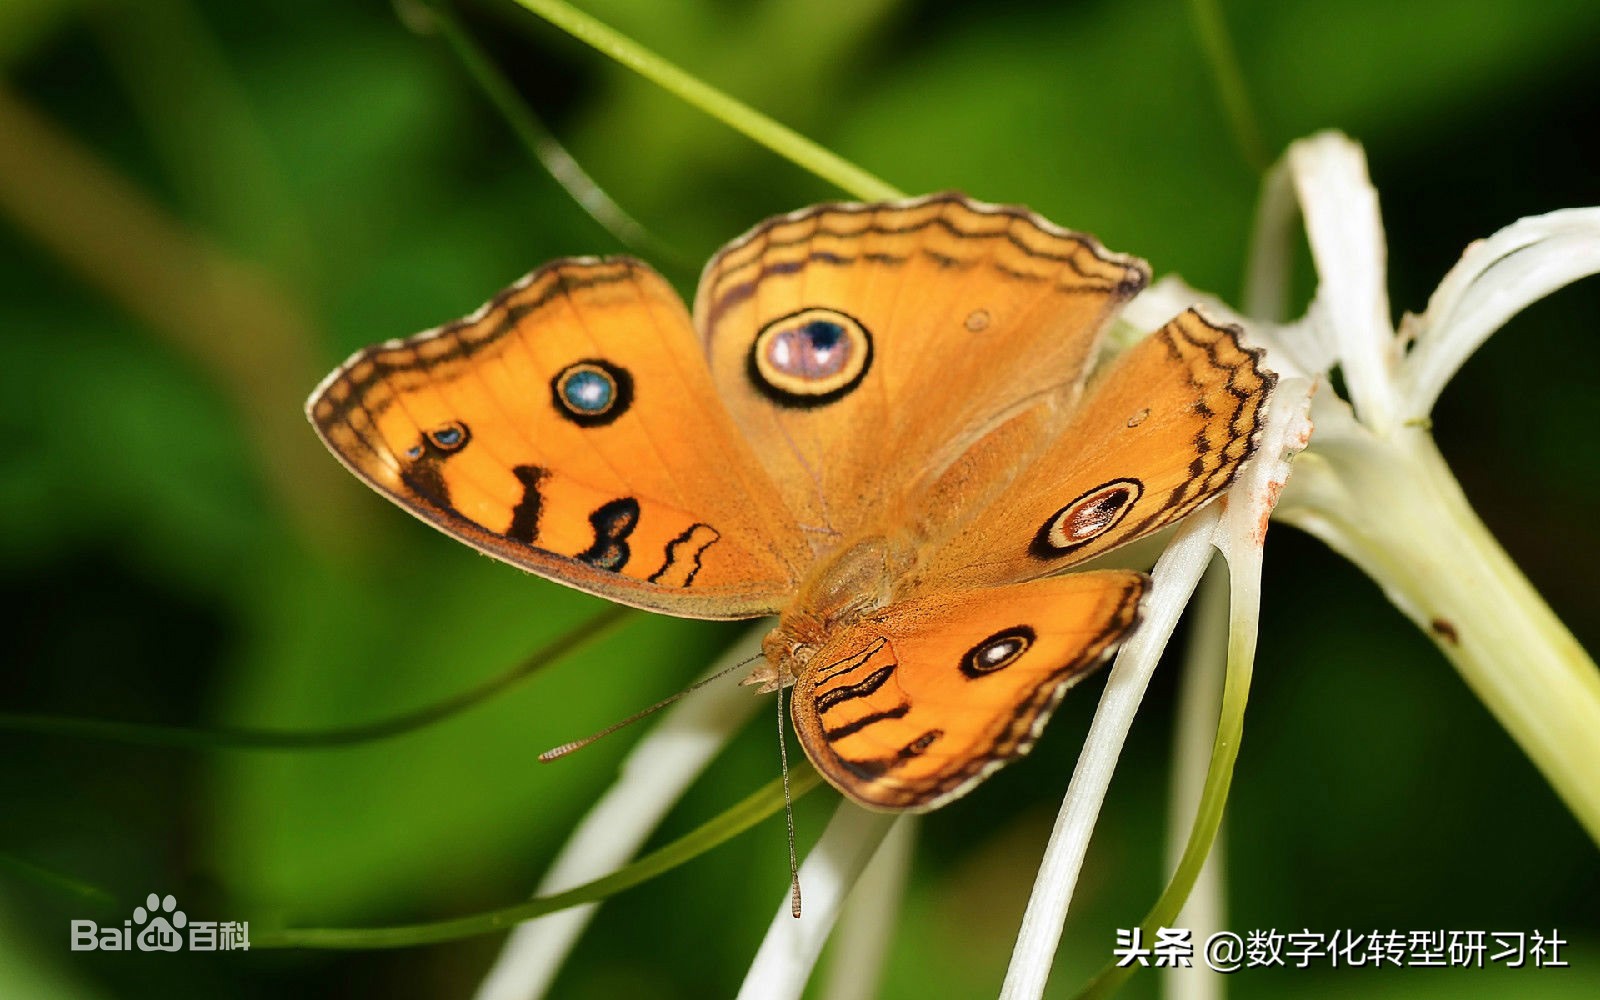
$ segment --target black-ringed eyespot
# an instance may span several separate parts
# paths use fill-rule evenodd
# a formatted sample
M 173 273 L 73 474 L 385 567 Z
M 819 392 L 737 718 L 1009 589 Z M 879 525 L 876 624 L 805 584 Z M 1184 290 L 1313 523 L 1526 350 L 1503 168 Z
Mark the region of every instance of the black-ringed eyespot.
M 611 423 L 628 410 L 633 400 L 633 380 L 626 369 L 601 359 L 584 359 L 569 365 L 559 371 L 551 381 L 552 400 L 558 414 L 580 426 L 588 427 L 601 426 Z
M 440 452 L 451 453 L 464 448 L 470 439 L 470 433 L 466 425 L 458 421 L 452 421 L 432 430 L 427 431 L 425 435 L 429 443 Z
M 1117 479 L 1093 488 L 1060 509 L 1041 525 L 1030 549 L 1037 558 L 1053 559 L 1069 553 L 1109 531 L 1127 515 L 1142 493 L 1142 483 L 1133 479 Z
M 779 405 L 804 408 L 826 405 L 844 397 L 860 384 L 872 365 L 873 349 L 871 336 L 858 320 L 836 310 L 813 306 L 769 322 L 754 339 L 747 362 L 747 372 L 754 388 Z
M 993 634 L 976 645 L 963 656 L 960 668 L 963 674 L 974 679 L 994 673 L 1014 663 L 1029 649 L 1036 639 L 1036 632 L 1028 625 L 1018 625 Z

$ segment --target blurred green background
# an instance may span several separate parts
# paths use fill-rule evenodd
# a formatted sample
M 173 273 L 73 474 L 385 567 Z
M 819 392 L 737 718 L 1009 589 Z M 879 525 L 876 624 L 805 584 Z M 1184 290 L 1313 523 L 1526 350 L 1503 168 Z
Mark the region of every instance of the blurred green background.
M 0 710 L 183 724 L 328 727 L 385 717 L 471 687 L 598 611 L 602 603 L 481 558 L 370 495 L 321 450 L 300 411 L 309 388 L 353 348 L 457 317 L 548 257 L 624 250 L 529 159 L 438 37 L 415 33 L 381 0 L 5 0 L 0 5 L 0 367 L 0 566 L 8 633 Z M 0 731 L 0 997 L 466 996 L 484 972 L 498 938 L 383 953 L 71 954 L 70 919 L 119 923 L 150 890 L 173 893 L 191 917 L 319 924 L 388 923 L 470 912 L 523 899 L 634 738 L 629 732 L 552 767 L 534 755 L 678 689 L 739 629 L 638 615 L 623 631 L 472 711 L 404 738 L 325 752 L 183 752 Z M 1234 996 L 1572 997 L 1600 995 L 1600 861 L 1594 846 L 1448 666 L 1362 576 L 1308 538 L 1280 528 L 1270 539 L 1258 674 L 1228 820 L 1229 928 L 1560 930 L 1570 970 L 1249 970 L 1228 982 Z M 1172 0 L 976 5 L 944 0 L 581 0 L 583 9 L 909 192 L 952 188 L 1033 208 L 1230 298 L 1238 286 L 1258 176 L 1232 141 L 1185 4 Z M 1416 310 L 1467 243 L 1527 215 L 1600 201 L 1600 7 L 1591 0 L 1325 0 L 1319 4 L 1222 3 L 1270 152 L 1315 129 L 1338 126 L 1365 143 L 1386 214 L 1394 306 Z M 1562 291 L 1514 320 L 1457 377 L 1435 413 L 1438 439 L 1482 516 L 1587 649 L 1599 641 L 1600 281 Z M 502 0 L 471 0 L 461 13 L 528 102 L 612 196 L 681 255 L 660 265 L 688 293 L 699 261 L 762 217 L 840 194 Z M 1034 869 L 1101 685 L 1096 679 L 1071 698 L 1032 757 L 925 822 L 882 996 L 991 996 L 998 990 Z M 721 849 L 607 904 L 554 987 L 558 997 L 732 995 L 785 889 L 782 821 L 775 818 Z M 1160 671 L 1118 771 L 1056 967 L 1050 995 L 1069 996 L 1159 892 L 1176 669 Z M 769 723 L 744 732 L 671 815 L 661 837 L 683 833 L 774 775 Z M 798 805 L 802 847 L 821 832 L 835 796 L 819 791 Z M 22 862 L 111 892 L 104 907 L 22 872 Z M 1146 974 L 1125 995 L 1155 995 Z

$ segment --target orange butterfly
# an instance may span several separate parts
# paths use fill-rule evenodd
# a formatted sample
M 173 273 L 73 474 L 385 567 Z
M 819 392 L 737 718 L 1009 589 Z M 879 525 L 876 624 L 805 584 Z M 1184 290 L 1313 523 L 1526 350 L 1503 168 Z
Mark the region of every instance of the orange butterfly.
M 527 276 L 464 320 L 359 351 L 320 385 L 306 406 L 319 435 L 347 467 L 405 509 L 488 554 L 556 581 L 623 603 L 672 615 L 723 620 L 778 613 L 756 680 L 794 688 L 792 718 L 810 760 L 842 793 L 871 808 L 927 810 L 951 800 L 1029 749 L 1067 688 L 1110 655 L 1135 625 L 1148 578 L 1134 571 L 1062 571 L 1169 524 L 1218 495 L 1252 452 L 1274 378 L 1231 329 L 1188 310 L 1124 354 L 1086 387 L 1103 331 L 1116 309 L 1148 283 L 1148 266 L 1023 210 L 941 194 L 898 203 L 822 205 L 768 220 L 720 251 L 704 269 L 692 318 L 665 279 L 632 258 L 558 259 Z

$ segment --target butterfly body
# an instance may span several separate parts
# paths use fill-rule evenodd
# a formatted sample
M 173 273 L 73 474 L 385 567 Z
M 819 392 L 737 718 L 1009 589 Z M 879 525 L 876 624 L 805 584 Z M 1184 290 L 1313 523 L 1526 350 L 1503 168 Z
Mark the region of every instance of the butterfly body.
M 560 260 L 534 272 L 463 321 L 358 352 L 318 387 L 307 410 L 322 439 L 351 470 L 412 513 L 496 558 L 618 602 L 699 619 L 779 615 L 754 678 L 766 689 L 792 685 L 795 729 L 818 770 L 859 803 L 886 809 L 930 809 L 968 790 L 995 768 L 1027 751 L 1065 689 L 1106 658 L 1135 625 L 1146 578 L 1129 571 L 1064 572 L 1102 552 L 1165 526 L 1220 493 L 1252 450 L 1273 379 L 1232 330 L 1189 310 L 1089 379 L 1103 329 L 1118 306 L 1147 282 L 1146 265 L 1021 210 L 944 194 L 897 203 L 819 206 L 769 220 L 726 247 L 705 268 L 692 316 L 662 278 L 630 258 Z

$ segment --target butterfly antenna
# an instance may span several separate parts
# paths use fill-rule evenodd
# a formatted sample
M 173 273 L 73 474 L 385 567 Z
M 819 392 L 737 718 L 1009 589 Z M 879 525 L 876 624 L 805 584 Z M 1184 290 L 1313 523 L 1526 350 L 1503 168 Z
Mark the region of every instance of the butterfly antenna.
M 697 690 L 738 670 L 761 658 L 762 654 L 757 654 L 699 680 L 670 696 L 613 724 L 589 736 L 557 746 L 541 753 L 538 758 L 542 762 L 550 762 L 583 748 L 616 731 L 641 720 L 681 699 Z
M 796 919 L 800 918 L 802 908 L 795 839 L 795 829 L 787 758 L 785 724 L 786 719 L 783 704 L 783 689 L 780 685 L 777 694 L 778 711 L 777 716 L 781 771 L 788 844 L 789 864 L 791 872 L 791 914 Z

